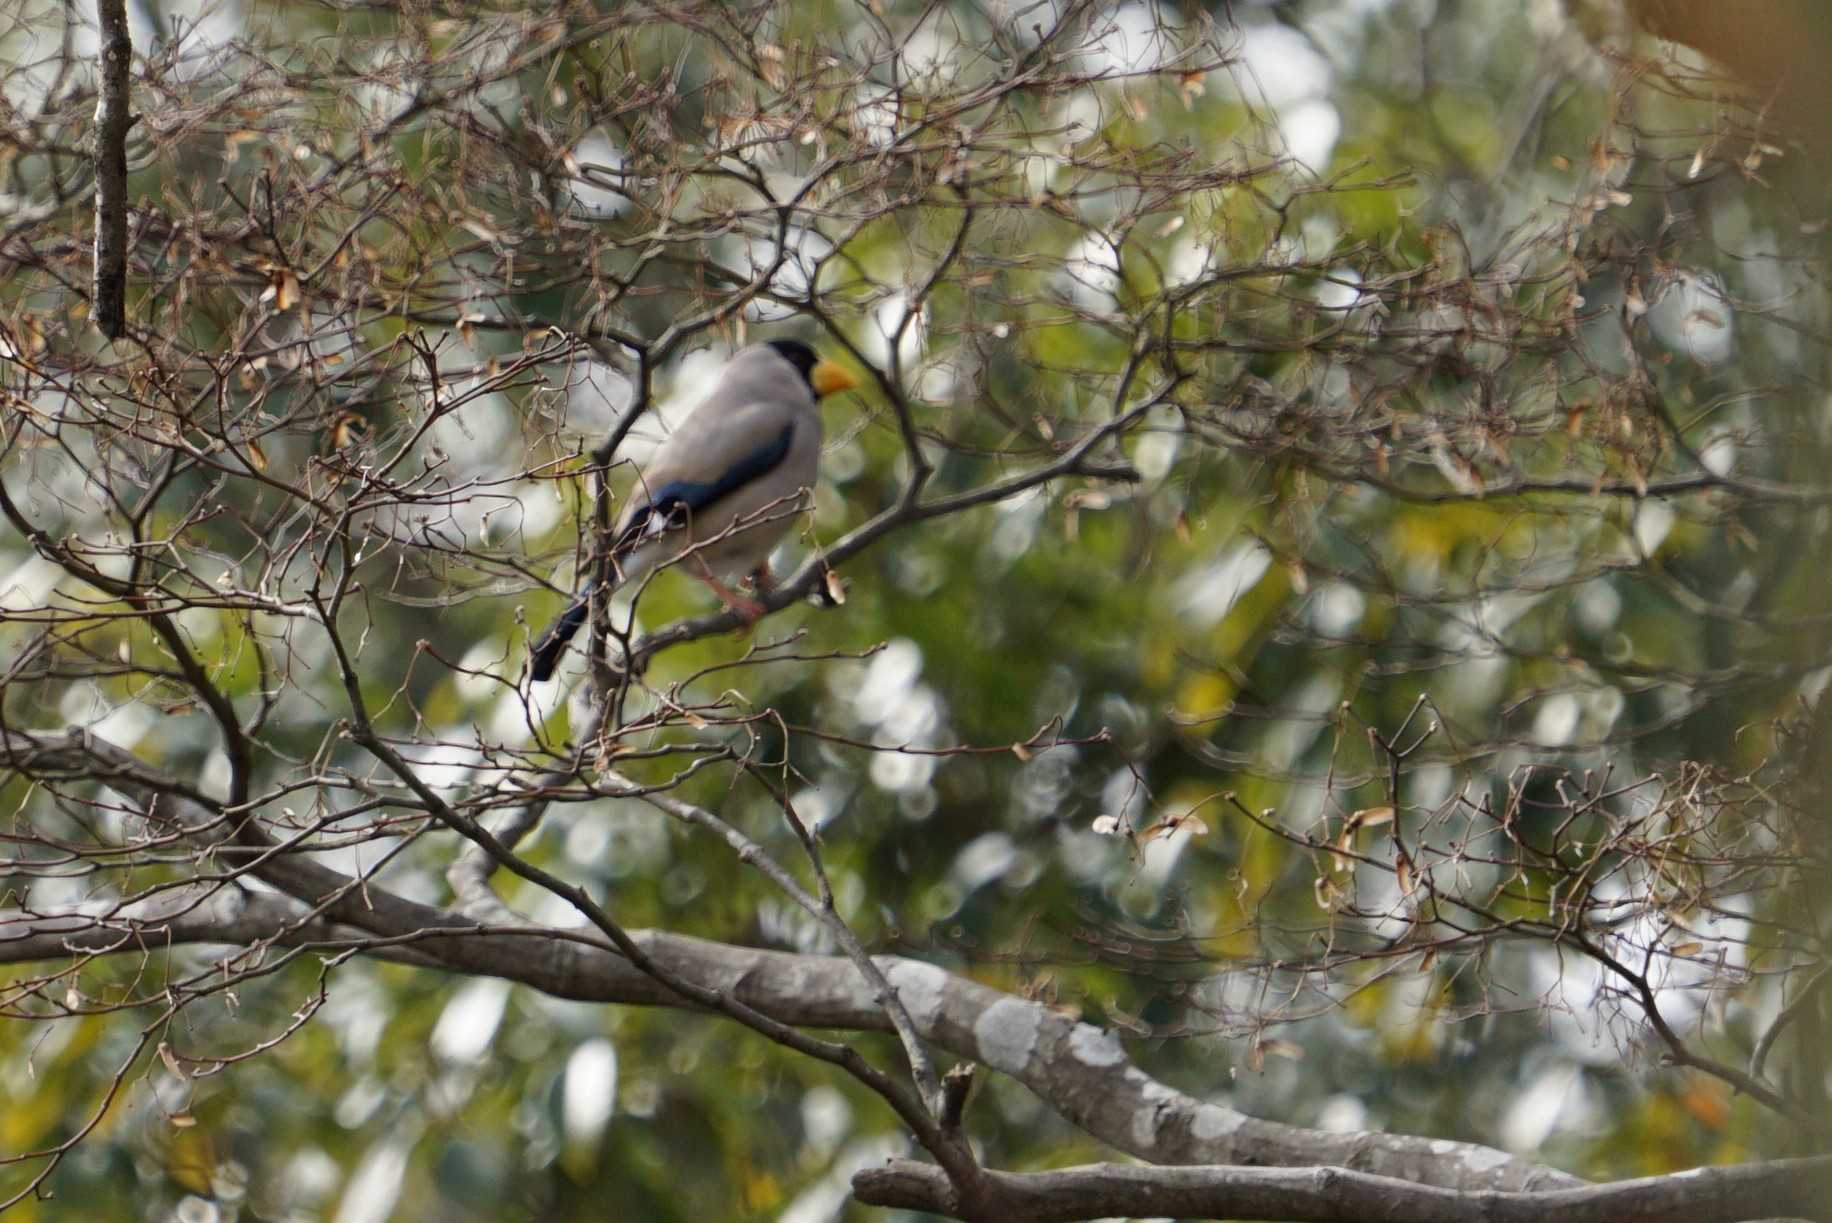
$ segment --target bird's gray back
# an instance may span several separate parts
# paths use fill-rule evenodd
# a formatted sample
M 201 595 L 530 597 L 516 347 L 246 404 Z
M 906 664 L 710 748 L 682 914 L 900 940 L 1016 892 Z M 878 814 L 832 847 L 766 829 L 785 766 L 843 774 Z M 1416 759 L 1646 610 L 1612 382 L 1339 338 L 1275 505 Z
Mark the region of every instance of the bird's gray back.
M 780 473 L 795 486 L 811 485 L 818 465 L 820 420 L 815 397 L 801 373 L 767 346 L 753 346 L 737 353 L 722 374 L 718 385 L 689 413 L 650 458 L 620 515 L 620 530 L 652 497 L 677 479 L 707 483 L 757 450 L 773 444 L 786 426 L 795 425 L 796 443 L 784 460 L 795 470 Z

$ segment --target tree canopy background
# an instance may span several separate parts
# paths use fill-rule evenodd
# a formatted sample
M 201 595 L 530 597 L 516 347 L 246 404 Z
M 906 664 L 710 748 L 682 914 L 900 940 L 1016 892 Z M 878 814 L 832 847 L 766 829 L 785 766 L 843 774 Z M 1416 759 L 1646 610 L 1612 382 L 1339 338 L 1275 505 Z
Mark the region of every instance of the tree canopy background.
M 487 1219 L 619 1212 L 638 1219 L 883 1217 L 849 1195 L 854 1172 L 916 1149 L 883 1093 L 779 1033 L 681 1009 L 683 984 L 842 1042 L 897 1084 L 931 1058 L 982 1063 L 963 1127 L 984 1167 L 1035 1172 L 1130 1154 L 1152 1163 L 1343 1163 L 1457 1188 L 1541 1188 L 1824 1151 L 1827 1015 L 1820 696 L 1827 677 L 1827 213 L 1822 136 L 1792 121 L 1784 87 L 1649 35 L 1688 36 L 1677 7 L 1500 3 L 562 5 L 355 3 L 132 8 L 124 336 L 109 341 L 91 318 L 101 38 L 89 8 L 29 0 L 0 23 L 1 716 L 6 745 L 0 861 L 0 1153 L 19 1218 Z M 831 401 L 817 512 L 782 548 L 774 612 L 748 636 L 672 572 L 618 605 L 552 685 L 525 681 L 528 640 L 592 568 L 631 467 L 747 341 L 800 336 L 862 375 L 863 390 Z M 892 973 L 909 1013 L 859 1023 L 822 990 L 860 949 L 925 962 L 1004 997 L 951 1039 L 936 974 Z M 1224 1159 L 1202 1117 L 1282 1122 L 1289 1156 Z M 663 976 L 599 978 L 613 924 Z M 1434 1172 L 1428 1145 L 1329 1143 L 1376 1134 L 1452 1140 Z M 1074 1035 L 1049 1068 L 1032 1045 L 1053 1015 Z M 1136 1100 L 1075 1075 L 1125 1066 Z M 733 959 L 673 935 L 802 957 Z

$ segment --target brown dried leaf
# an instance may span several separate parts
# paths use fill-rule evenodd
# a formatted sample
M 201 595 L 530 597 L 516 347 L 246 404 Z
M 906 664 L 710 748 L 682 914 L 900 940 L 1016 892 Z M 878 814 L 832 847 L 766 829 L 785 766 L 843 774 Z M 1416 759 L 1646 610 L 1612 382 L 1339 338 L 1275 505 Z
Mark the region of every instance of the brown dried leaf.
M 353 411 L 346 410 L 338 413 L 333 422 L 331 432 L 331 441 L 334 448 L 343 449 L 354 443 L 359 442 L 366 436 L 368 428 L 366 420 L 359 414 Z
M 1345 827 L 1339 835 L 1334 848 L 1334 869 L 1339 872 L 1345 872 L 1351 870 L 1354 864 L 1353 854 L 1355 838 L 1355 829 L 1352 824 Z
M 276 311 L 284 312 L 298 305 L 302 297 L 301 285 L 296 275 L 289 269 L 282 268 L 275 271 L 271 276 L 269 288 L 263 295 L 263 300 L 272 300 Z
M 1147 828 L 1140 836 L 1141 843 L 1148 843 L 1156 839 L 1167 837 L 1187 828 L 1192 836 L 1206 835 L 1209 830 L 1207 824 L 1193 813 L 1180 816 L 1168 817 Z
M 1186 110 L 1192 109 L 1196 98 L 1204 96 L 1206 92 L 1205 77 L 1203 71 L 1188 71 L 1178 77 L 1178 88 Z

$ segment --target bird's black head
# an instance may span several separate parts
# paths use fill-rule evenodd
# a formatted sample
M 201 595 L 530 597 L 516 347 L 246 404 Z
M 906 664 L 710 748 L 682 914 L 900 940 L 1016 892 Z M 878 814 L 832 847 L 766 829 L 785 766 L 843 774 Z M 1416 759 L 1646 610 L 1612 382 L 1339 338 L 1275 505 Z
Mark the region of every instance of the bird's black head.
M 769 346 L 798 370 L 804 379 L 812 386 L 812 374 L 820 359 L 810 346 L 798 340 L 775 340 L 767 342 Z

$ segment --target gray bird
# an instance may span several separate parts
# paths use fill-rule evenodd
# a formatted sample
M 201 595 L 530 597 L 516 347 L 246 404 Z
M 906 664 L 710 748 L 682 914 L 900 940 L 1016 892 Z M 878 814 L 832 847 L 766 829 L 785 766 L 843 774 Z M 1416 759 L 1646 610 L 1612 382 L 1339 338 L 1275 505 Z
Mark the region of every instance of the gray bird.
M 588 586 L 541 635 L 530 658 L 533 680 L 548 680 L 567 644 L 587 618 L 592 598 L 605 599 L 620 583 L 637 580 L 657 567 L 680 561 L 750 623 L 763 614 L 762 605 L 733 591 L 719 579 L 737 580 L 761 570 L 774 546 L 806 504 L 816 478 L 822 435 L 817 399 L 857 385 L 850 373 L 797 340 L 779 340 L 745 348 L 732 359 L 718 385 L 655 452 L 638 480 L 614 528 L 611 557 L 614 572 L 608 584 Z

